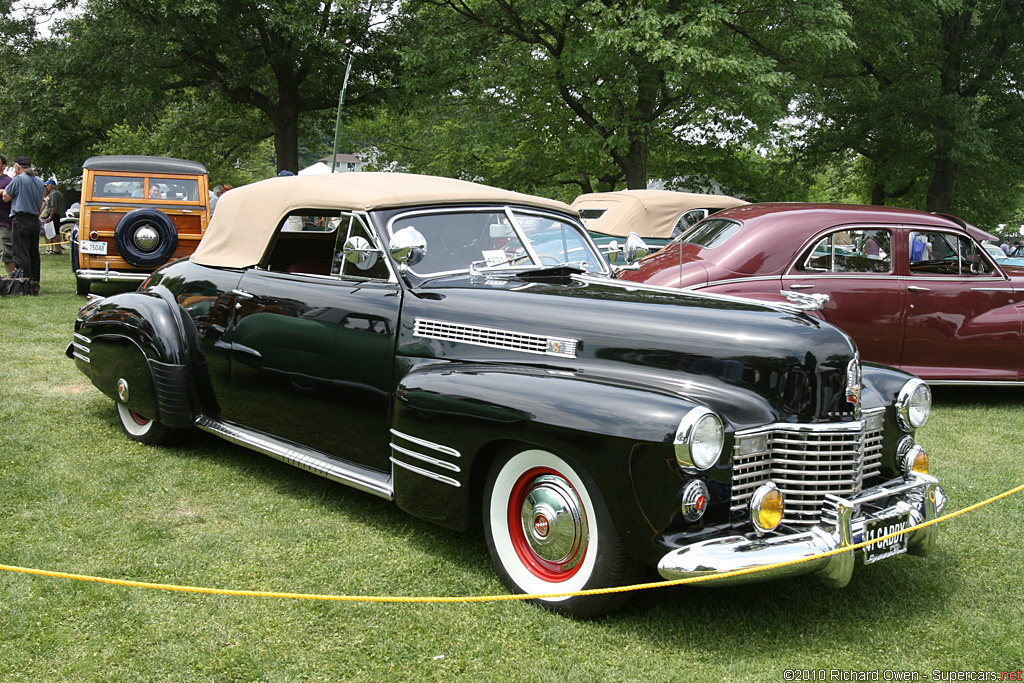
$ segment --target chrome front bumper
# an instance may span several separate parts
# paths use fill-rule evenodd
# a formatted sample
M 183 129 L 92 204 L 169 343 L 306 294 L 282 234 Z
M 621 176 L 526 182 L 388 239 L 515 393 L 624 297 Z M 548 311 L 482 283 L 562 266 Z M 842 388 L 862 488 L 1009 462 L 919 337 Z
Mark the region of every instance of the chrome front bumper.
M 716 579 L 714 585 L 748 583 L 813 573 L 830 586 L 843 587 L 851 580 L 855 559 L 855 550 L 850 550 L 826 556 L 830 552 L 862 543 L 868 522 L 907 512 L 910 527 L 935 519 L 941 514 L 946 502 L 946 494 L 933 476 L 913 473 L 908 479 L 895 479 L 870 489 L 853 498 L 827 497 L 822 522 L 807 531 L 757 539 L 739 535 L 697 543 L 669 552 L 658 563 L 659 574 L 667 579 L 713 576 L 731 572 L 782 564 L 769 569 Z M 907 533 L 906 552 L 916 555 L 926 555 L 933 549 L 937 535 L 937 524 Z

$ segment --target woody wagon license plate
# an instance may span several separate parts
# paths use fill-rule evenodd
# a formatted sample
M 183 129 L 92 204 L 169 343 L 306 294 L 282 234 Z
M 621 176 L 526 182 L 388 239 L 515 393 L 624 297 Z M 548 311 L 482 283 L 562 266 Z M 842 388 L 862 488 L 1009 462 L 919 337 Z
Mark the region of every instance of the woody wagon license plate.
M 107 243 L 98 241 L 81 241 L 79 244 L 79 251 L 84 254 L 103 255 L 107 255 Z
M 909 526 L 909 513 L 904 512 L 899 514 L 866 521 L 863 540 L 868 541 L 884 537 L 897 532 L 906 530 Z M 896 555 L 905 553 L 907 549 L 907 537 L 905 533 L 901 535 L 872 543 L 864 547 L 864 563 L 869 564 Z

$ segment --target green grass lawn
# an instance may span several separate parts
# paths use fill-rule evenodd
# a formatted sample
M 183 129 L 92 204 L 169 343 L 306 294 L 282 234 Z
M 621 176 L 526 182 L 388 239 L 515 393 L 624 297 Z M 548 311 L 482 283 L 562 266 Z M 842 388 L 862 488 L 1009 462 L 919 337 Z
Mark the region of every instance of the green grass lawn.
M 530 681 L 783 681 L 788 670 L 835 670 L 921 672 L 974 670 L 1015 671 L 1024 666 L 1024 495 L 1017 495 L 944 524 L 936 553 L 927 558 L 901 557 L 857 569 L 849 587 L 829 590 L 811 578 L 732 588 L 674 587 L 641 591 L 623 610 L 595 622 L 574 621 L 521 602 L 450 605 L 341 603 L 175 593 L 0 572 L 0 681 Z M 122 437 L 111 402 L 90 385 L 64 355 L 79 305 L 66 255 L 43 257 L 42 295 L 0 299 L 0 564 L 159 583 L 301 593 L 414 596 L 504 594 L 479 532 L 456 534 L 415 519 L 382 501 L 200 433 L 175 448 L 146 447 Z M 938 390 L 932 419 L 919 435 L 955 511 L 1024 483 L 1024 391 L 1016 389 Z M 113 285 L 96 285 L 99 295 L 118 291 Z

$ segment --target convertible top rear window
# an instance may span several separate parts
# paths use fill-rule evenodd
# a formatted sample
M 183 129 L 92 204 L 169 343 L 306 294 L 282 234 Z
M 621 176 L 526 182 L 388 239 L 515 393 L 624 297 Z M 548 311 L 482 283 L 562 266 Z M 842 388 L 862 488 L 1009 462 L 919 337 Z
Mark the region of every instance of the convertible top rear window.
M 741 224 L 732 220 L 711 218 L 703 221 L 681 236 L 680 241 L 684 243 L 692 244 L 706 248 L 715 248 L 724 243 L 740 229 Z

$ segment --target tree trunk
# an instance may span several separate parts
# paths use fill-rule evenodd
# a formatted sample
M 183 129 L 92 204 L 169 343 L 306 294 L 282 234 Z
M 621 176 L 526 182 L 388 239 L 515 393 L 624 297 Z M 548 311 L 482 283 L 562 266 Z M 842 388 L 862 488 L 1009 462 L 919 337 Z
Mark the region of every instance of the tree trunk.
M 887 196 L 885 191 L 884 184 L 878 181 L 872 188 L 871 204 L 881 206 L 885 205 L 885 201 Z
M 950 212 L 958 168 L 958 164 L 949 157 L 948 147 L 945 143 L 941 142 L 937 144 L 935 161 L 932 179 L 927 195 L 926 204 L 926 210 L 931 212 L 946 213 Z
M 632 140 L 627 155 L 614 154 L 613 157 L 617 164 L 624 171 L 627 188 L 631 190 L 638 189 L 647 189 L 647 157 L 648 149 L 646 137 L 642 136 Z
M 278 115 L 273 117 L 274 131 L 274 144 L 278 171 L 287 170 L 298 173 L 298 141 L 299 135 L 298 118 L 296 113 L 283 113 L 279 110 Z

